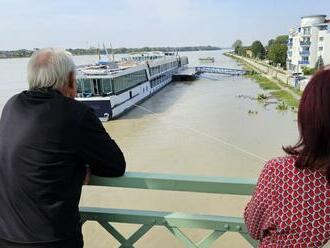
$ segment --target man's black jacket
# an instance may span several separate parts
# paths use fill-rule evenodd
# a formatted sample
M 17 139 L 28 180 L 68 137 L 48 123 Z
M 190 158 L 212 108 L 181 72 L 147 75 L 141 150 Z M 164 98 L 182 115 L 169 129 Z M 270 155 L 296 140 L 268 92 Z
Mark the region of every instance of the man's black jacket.
M 106 132 L 102 125 L 90 108 L 75 100 L 63 96 L 57 90 L 43 90 L 25 91 L 11 98 L 4 107 L 0 123 L 0 240 L 23 244 L 29 247 L 51 247 L 64 241 L 81 238 L 81 231 L 78 207 L 82 185 L 86 172 L 85 164 L 89 164 L 93 175 L 109 177 L 123 175 L 125 171 L 125 161 L 121 150 Z

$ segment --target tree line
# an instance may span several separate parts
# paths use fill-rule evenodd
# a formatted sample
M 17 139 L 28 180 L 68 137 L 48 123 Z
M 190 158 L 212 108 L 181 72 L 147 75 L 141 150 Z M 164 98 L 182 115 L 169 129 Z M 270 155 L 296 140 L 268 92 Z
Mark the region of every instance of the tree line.
M 277 66 L 279 63 L 281 67 L 285 68 L 286 64 L 287 56 L 287 51 L 288 35 L 281 35 L 269 40 L 266 46 L 263 45 L 261 41 L 257 40 L 253 42 L 250 46 L 243 46 L 242 40 L 236 40 L 233 44 L 234 53 L 241 56 L 249 57 L 263 60 L 268 59 L 271 64 Z
M 194 46 L 172 47 L 153 47 L 131 48 L 124 48 L 126 47 L 111 49 L 107 48 L 108 53 L 121 54 L 144 52 L 160 51 L 163 52 L 176 51 L 180 52 L 187 51 L 202 51 L 215 50 L 219 50 L 222 48 L 213 46 L 207 45 L 209 46 Z M 23 49 L 10 51 L 0 51 L 0 58 L 11 58 L 26 57 L 30 57 L 33 52 L 39 48 L 36 48 L 32 50 Z M 70 48 L 66 50 L 75 55 L 95 55 L 101 52 L 102 53 L 102 49 L 97 48 L 91 47 L 87 49 L 79 48 Z
M 131 48 L 124 48 L 126 47 L 112 49 L 108 48 L 107 49 L 107 53 L 122 54 L 134 53 L 143 52 L 149 52 L 156 51 L 167 52 L 172 51 L 176 52 L 176 51 L 180 52 L 187 51 L 201 51 L 214 50 L 218 50 L 222 49 L 220 47 L 210 46 L 186 46 L 182 47 L 153 47 Z M 91 55 L 98 54 L 100 50 L 102 52 L 103 49 L 95 48 L 96 47 L 92 47 L 88 49 L 80 49 L 82 48 L 74 49 L 66 49 L 70 52 L 75 55 Z

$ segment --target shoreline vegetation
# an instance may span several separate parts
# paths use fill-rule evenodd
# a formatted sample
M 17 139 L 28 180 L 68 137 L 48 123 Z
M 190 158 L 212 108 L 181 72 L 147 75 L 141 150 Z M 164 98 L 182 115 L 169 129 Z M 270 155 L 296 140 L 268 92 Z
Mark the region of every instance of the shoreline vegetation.
M 118 48 L 113 49 L 107 48 L 108 53 L 119 54 L 135 53 L 146 52 L 159 51 L 163 52 L 176 51 L 180 52 L 191 51 L 203 51 L 220 50 L 224 48 L 207 45 L 209 46 L 195 46 L 173 47 L 153 47 L 131 48 L 124 48 L 126 47 Z M 30 57 L 32 53 L 39 49 L 37 48 L 32 50 L 24 49 L 8 51 L 0 51 L 0 59 L 17 58 L 21 58 Z M 69 52 L 76 56 L 81 55 L 97 55 L 100 51 L 103 52 L 103 49 L 95 48 L 96 47 L 91 47 L 87 49 L 79 48 L 72 49 L 74 48 L 65 49 Z
M 268 95 L 263 93 L 262 95 L 267 97 L 262 100 L 266 101 L 267 99 L 274 98 L 278 100 L 277 107 L 275 107 L 279 110 L 286 110 L 290 109 L 294 111 L 298 111 L 297 110 L 299 103 L 298 99 L 292 95 L 291 91 L 297 94 L 301 95 L 301 92 L 294 89 L 290 86 L 276 80 L 272 80 L 268 78 L 264 74 L 260 72 L 254 67 L 243 60 L 236 57 L 229 53 L 224 53 L 224 55 L 230 57 L 236 61 L 244 67 L 242 68 L 255 72 L 250 74 L 245 75 L 245 77 L 252 79 L 257 83 L 258 83 L 262 90 L 267 91 Z

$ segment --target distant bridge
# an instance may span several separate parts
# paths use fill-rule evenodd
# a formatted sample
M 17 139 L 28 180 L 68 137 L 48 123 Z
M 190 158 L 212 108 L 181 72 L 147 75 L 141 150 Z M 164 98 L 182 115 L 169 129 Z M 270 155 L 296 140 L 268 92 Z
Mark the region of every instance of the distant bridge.
M 251 73 L 252 72 L 248 70 L 238 69 L 225 68 L 217 67 L 211 67 L 203 66 L 194 67 L 197 74 L 206 73 L 212 73 L 219 74 L 232 75 L 234 76 L 239 75 L 243 75 Z

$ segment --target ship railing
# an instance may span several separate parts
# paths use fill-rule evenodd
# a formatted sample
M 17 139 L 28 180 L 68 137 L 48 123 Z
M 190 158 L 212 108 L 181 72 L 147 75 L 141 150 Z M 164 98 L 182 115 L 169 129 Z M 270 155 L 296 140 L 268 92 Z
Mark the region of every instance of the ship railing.
M 227 232 L 234 232 L 238 233 L 250 244 L 256 248 L 258 243 L 249 236 L 247 229 L 244 223 L 243 218 L 237 217 L 170 212 L 106 208 L 90 207 L 81 207 L 80 209 L 82 222 L 85 223 L 91 221 L 97 222 L 119 242 L 121 247 L 133 247 L 136 242 L 151 229 L 156 226 L 161 226 L 165 228 L 179 240 L 183 243 L 183 247 L 190 248 L 205 248 L 209 247 L 222 235 Z M 117 178 L 104 178 L 95 176 L 91 178 L 90 185 L 99 186 L 128 188 L 152 190 L 179 191 L 216 194 L 245 195 L 251 195 L 256 185 L 256 180 L 219 177 L 208 177 L 181 175 L 146 173 L 138 173 L 128 172 L 123 177 Z M 211 230 L 211 233 L 197 243 L 193 242 L 186 234 L 182 232 L 181 228 L 186 228 Z M 132 235 L 127 238 L 118 231 L 113 225 L 113 223 L 124 223 L 137 224 L 142 225 Z

